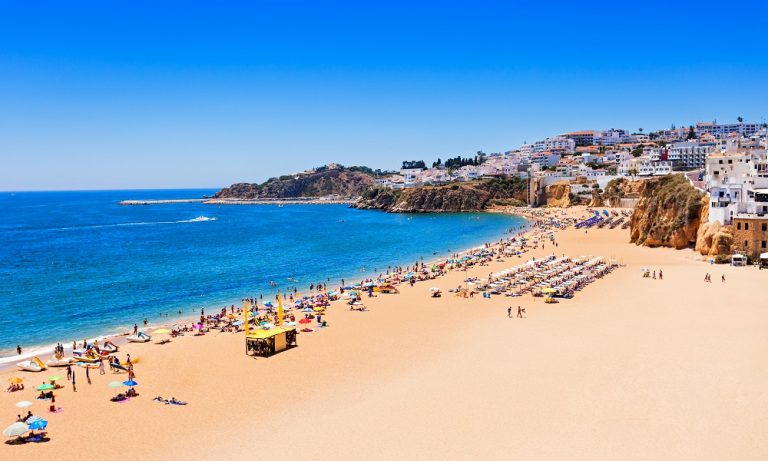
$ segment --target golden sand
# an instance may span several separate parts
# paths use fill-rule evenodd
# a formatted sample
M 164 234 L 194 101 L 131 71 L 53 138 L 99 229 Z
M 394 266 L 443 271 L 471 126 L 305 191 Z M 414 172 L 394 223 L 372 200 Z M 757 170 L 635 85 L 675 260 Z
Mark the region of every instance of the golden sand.
M 49 420 L 50 443 L 0 447 L 3 460 L 125 458 L 146 460 L 191 459 L 481 459 L 768 459 L 768 315 L 761 295 L 768 273 L 751 268 L 715 267 L 698 260 L 690 250 L 652 249 L 628 245 L 628 230 L 571 229 L 557 233 L 557 246 L 446 276 L 438 280 L 400 287 L 402 294 L 363 298 L 370 312 L 350 311 L 338 302 L 328 314 L 329 329 L 299 335 L 299 347 L 266 359 L 245 356 L 243 334 L 218 333 L 178 338 L 166 345 L 132 344 L 122 349 L 141 359 L 136 368 L 139 397 L 118 405 L 108 399 L 117 392 L 106 384 L 125 375 L 91 373 L 93 384 L 89 386 L 78 368 L 78 393 L 68 386 L 57 393 L 57 403 L 65 411 L 48 415 L 45 403 L 35 401 L 33 387 L 52 374 L 64 375 L 62 368 L 24 374 L 27 391 L 0 394 L 3 427 L 15 421 L 17 400 L 34 400 L 31 410 Z M 627 265 L 556 305 L 529 296 L 462 299 L 446 292 L 469 276 L 481 276 L 554 251 L 558 254 L 614 256 Z M 190 404 L 181 408 L 151 401 L 157 395 L 185 400 Z M 526 306 L 526 319 L 507 319 L 508 306 Z M 664 281 L 641 277 L 641 267 L 664 271 Z M 444 298 L 429 298 L 431 285 L 444 289 Z M 22 373 L 11 371 L 0 374 L 1 381 Z M 713 283 L 703 283 L 705 272 L 713 273 Z

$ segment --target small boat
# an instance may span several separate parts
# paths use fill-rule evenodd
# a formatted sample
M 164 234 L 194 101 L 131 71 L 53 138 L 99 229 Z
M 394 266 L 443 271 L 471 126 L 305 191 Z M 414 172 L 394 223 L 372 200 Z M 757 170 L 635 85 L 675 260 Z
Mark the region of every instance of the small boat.
M 126 340 L 130 342 L 137 342 L 141 343 L 148 342 L 151 340 L 151 336 L 147 335 L 146 333 L 140 332 L 138 334 L 132 335 L 126 337 Z
M 38 357 L 34 357 L 31 359 L 26 361 L 18 362 L 17 366 L 26 371 L 37 372 L 44 371 L 47 367 L 43 363 Z
M 61 356 L 61 357 L 52 356 L 49 360 L 46 361 L 46 366 L 51 367 L 63 367 L 75 363 L 76 361 L 74 358 Z

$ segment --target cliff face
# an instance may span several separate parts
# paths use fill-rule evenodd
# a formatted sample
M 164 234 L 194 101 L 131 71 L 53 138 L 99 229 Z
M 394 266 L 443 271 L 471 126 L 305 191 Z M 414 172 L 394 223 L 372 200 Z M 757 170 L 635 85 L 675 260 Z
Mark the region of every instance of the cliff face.
M 647 180 L 639 187 L 640 199 L 634 210 L 630 223 L 630 241 L 639 245 L 654 247 L 662 246 L 680 249 L 691 247 L 696 243 L 700 224 L 703 216 L 707 209 L 707 204 L 705 195 L 691 186 L 682 175 L 669 175 L 663 177 Z
M 373 185 L 373 175 L 364 172 L 346 169 L 329 169 L 307 174 L 303 174 L 295 176 L 286 176 L 279 178 L 273 178 L 262 184 L 239 183 L 223 189 L 215 194 L 213 198 L 227 198 L 248 199 L 271 198 L 316 197 L 331 195 L 354 196 L 360 196 Z
M 427 186 L 398 190 L 379 188 L 370 189 L 352 206 L 361 209 L 374 209 L 392 212 L 463 212 L 480 211 L 494 204 L 519 204 L 524 203 L 527 191 L 527 184 L 525 180 L 514 179 L 510 180 L 498 180 L 478 181 L 440 186 Z
M 566 180 L 549 185 L 546 190 L 546 207 L 568 207 L 570 204 L 570 197 L 571 189 L 570 185 Z

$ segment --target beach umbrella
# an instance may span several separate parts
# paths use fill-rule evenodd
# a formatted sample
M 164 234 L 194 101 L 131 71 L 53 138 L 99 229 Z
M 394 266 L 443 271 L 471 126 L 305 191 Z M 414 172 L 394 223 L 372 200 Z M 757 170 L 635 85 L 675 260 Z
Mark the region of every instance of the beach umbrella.
M 36 389 L 40 391 L 53 390 L 55 387 L 53 385 L 49 384 L 43 384 L 39 386 Z
M 60 380 L 63 378 L 60 376 L 56 375 L 48 378 L 49 381 L 55 381 Z
M 33 421 L 30 423 L 28 423 L 28 428 L 31 430 L 42 430 L 46 428 L 48 423 L 47 421 L 41 418 Z
M 19 408 L 26 408 L 32 406 L 32 402 L 26 401 L 21 401 L 14 404 Z
M 123 386 L 123 383 L 118 381 L 113 381 L 108 384 L 108 387 L 113 388 L 118 388 Z
M 439 291 L 441 290 L 437 287 L 432 287 L 431 286 L 430 291 L 434 292 Z
M 300 322 L 298 323 L 302 324 L 306 324 L 311 323 L 311 320 L 307 318 L 304 318 L 298 321 Z
M 169 330 L 165 328 L 161 328 L 153 331 L 153 334 L 165 334 L 170 333 L 170 330 Z
M 134 380 L 127 380 L 129 381 L 124 381 L 122 384 L 126 386 L 135 386 L 139 384 Z
M 20 384 L 22 381 L 23 383 L 23 378 L 17 377 L 11 377 L 10 379 L 9 377 L 9 382 L 13 384 Z
M 29 431 L 27 425 L 21 422 L 16 422 L 7 427 L 3 432 L 3 435 L 7 437 L 17 437 L 22 435 Z

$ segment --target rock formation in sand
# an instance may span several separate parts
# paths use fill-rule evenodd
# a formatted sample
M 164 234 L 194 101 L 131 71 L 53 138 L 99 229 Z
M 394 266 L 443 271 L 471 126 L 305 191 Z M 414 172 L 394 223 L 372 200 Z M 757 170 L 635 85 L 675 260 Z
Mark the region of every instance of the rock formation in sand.
M 707 208 L 706 195 L 691 186 L 684 176 L 675 174 L 647 180 L 640 189 L 640 199 L 634 210 L 630 224 L 630 241 L 639 245 L 654 247 L 663 246 L 681 249 L 695 246 L 702 215 Z

